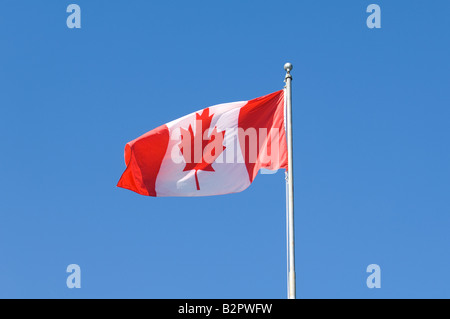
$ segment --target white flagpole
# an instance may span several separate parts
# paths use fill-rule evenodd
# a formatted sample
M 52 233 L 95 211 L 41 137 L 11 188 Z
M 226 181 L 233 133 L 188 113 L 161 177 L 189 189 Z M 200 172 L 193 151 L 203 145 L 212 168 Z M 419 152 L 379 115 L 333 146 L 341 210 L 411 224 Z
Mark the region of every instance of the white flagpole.
M 295 252 L 294 229 L 294 205 L 293 170 L 293 154 L 292 117 L 292 98 L 291 85 L 292 77 L 290 72 L 293 68 L 292 63 L 287 63 L 283 66 L 287 73 L 285 77 L 286 87 L 285 93 L 286 109 L 286 125 L 288 156 L 288 172 L 287 176 L 288 192 L 288 249 L 289 271 L 288 276 L 289 281 L 288 286 L 289 292 L 288 299 L 296 299 L 296 290 L 295 267 Z

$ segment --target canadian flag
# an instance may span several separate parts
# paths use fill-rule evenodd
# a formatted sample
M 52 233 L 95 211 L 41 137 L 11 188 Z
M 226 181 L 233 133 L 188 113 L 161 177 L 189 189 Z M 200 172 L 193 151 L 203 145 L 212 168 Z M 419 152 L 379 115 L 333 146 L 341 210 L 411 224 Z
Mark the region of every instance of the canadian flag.
M 117 185 L 143 195 L 154 196 L 204 196 L 225 194 L 243 191 L 251 184 L 261 168 L 276 170 L 282 168 L 287 169 L 287 152 L 284 115 L 284 89 L 252 100 L 215 105 L 190 114 L 161 126 L 126 144 L 125 149 L 125 158 L 126 168 Z

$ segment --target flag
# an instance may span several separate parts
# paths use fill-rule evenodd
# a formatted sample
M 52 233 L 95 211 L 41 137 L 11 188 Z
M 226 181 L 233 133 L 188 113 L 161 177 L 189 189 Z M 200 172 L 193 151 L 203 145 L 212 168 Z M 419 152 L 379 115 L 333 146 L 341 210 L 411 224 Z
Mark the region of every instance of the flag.
M 208 196 L 240 192 L 246 189 L 253 181 L 261 168 L 272 170 L 287 169 L 287 152 L 285 124 L 284 89 L 252 100 L 215 105 L 190 114 L 156 128 L 125 145 L 125 160 L 126 168 L 117 185 L 143 195 L 159 197 L 166 196 Z

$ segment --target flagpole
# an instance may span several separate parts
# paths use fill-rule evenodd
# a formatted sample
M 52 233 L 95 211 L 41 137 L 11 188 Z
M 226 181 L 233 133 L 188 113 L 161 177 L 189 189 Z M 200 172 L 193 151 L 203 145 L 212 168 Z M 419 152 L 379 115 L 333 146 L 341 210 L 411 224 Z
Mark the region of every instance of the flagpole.
M 288 158 L 288 172 L 287 176 L 288 202 L 288 251 L 289 267 L 288 282 L 289 292 L 288 299 L 296 299 L 296 290 L 295 267 L 295 252 L 294 229 L 294 204 L 293 159 L 293 146 L 292 123 L 292 98 L 291 85 L 292 77 L 290 72 L 293 68 L 292 63 L 286 63 L 284 66 L 286 73 L 285 79 L 286 85 L 285 97 L 286 101 L 286 118 Z

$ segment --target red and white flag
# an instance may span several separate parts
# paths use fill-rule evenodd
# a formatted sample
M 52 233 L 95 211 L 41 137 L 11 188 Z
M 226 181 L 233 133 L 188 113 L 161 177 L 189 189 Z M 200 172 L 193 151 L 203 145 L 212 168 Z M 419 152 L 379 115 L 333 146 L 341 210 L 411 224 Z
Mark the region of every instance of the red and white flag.
M 284 91 L 282 90 L 252 100 L 215 105 L 190 114 L 161 126 L 126 144 L 125 149 L 125 162 L 127 166 L 117 185 L 143 195 L 154 196 L 204 196 L 225 194 L 243 191 L 251 184 L 261 168 L 276 170 L 280 168 L 287 169 L 287 152 L 284 113 Z

